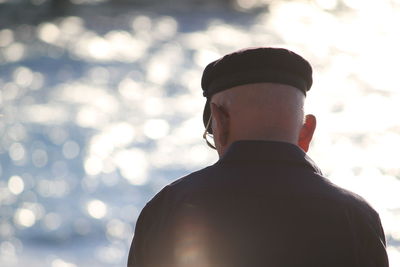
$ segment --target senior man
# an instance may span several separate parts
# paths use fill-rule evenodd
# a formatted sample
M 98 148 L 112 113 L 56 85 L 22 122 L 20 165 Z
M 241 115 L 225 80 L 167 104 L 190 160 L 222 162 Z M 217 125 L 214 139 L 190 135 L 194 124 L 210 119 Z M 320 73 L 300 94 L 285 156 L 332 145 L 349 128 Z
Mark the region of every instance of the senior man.
M 204 71 L 202 79 L 203 92 L 207 99 L 203 115 L 207 135 L 212 135 L 219 158 L 215 164 L 186 176 L 165 187 L 143 209 L 138 219 L 127 265 L 134 267 L 281 267 L 303 266 L 346 267 L 383 267 L 388 266 L 384 234 L 378 214 L 358 195 L 338 187 L 322 176 L 320 171 L 306 154 L 316 126 L 316 118 L 312 115 L 304 116 L 303 107 L 306 94 L 312 84 L 312 69 L 309 63 L 300 56 L 286 49 L 262 47 L 237 51 L 209 64 Z

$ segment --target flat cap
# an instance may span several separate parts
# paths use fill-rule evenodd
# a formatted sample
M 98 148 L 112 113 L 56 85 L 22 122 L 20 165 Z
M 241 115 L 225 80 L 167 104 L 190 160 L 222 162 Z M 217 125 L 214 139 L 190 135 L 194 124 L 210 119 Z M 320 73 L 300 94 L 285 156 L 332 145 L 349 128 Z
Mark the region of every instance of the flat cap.
M 281 48 L 262 47 L 250 48 L 241 50 L 228 54 L 221 58 L 208 64 L 203 73 L 201 83 L 203 94 L 207 99 L 203 114 L 203 121 L 205 128 L 211 115 L 210 104 L 211 97 L 218 92 L 229 89 L 236 86 L 255 83 L 261 83 L 266 82 L 290 85 L 299 89 L 305 94 L 311 88 L 312 82 L 312 68 L 308 61 L 299 55 L 289 50 Z M 207 132 L 212 133 L 211 126 Z

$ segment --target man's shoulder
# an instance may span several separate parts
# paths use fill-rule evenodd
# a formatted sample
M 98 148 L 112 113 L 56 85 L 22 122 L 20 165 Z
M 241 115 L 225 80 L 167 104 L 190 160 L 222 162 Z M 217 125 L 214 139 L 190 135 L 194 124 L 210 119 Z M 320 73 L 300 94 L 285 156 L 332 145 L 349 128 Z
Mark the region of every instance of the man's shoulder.
M 190 173 L 177 179 L 168 185 L 166 186 L 172 189 L 183 187 L 187 186 L 194 183 L 201 183 L 205 182 L 205 178 L 209 177 L 219 171 L 217 170 L 219 169 L 215 168 L 215 165 L 211 165 L 209 166 L 204 168 Z
M 333 200 L 337 202 L 350 213 L 356 215 L 364 217 L 368 217 L 372 220 L 376 220 L 379 216 L 375 209 L 372 206 L 365 198 L 358 194 L 354 192 L 335 184 L 328 179 L 323 176 L 318 175 L 321 179 L 325 185 L 327 191 Z
M 203 183 L 203 185 L 207 184 L 207 179 L 211 174 L 216 172 L 214 165 L 212 165 L 193 172 L 179 178 L 175 180 L 161 189 L 149 202 L 147 206 L 148 206 L 155 202 L 170 200 L 171 197 L 176 197 L 176 195 L 181 193 L 190 191 L 191 188 L 199 188 Z
M 253 188 L 254 191 L 246 191 L 255 193 L 261 190 L 260 188 L 266 185 L 253 182 L 249 182 L 248 176 L 246 179 L 237 179 L 234 183 L 232 178 L 243 176 L 230 168 L 222 168 L 219 164 L 215 164 L 199 170 L 179 178 L 166 186 L 158 193 L 154 197 L 148 204 L 164 203 L 163 205 L 175 205 L 180 201 L 190 198 L 194 195 L 207 195 L 203 193 L 213 192 L 217 187 L 223 191 L 226 189 L 244 185 L 247 188 Z M 291 198 L 299 197 L 305 199 L 313 199 L 317 201 L 321 200 L 334 203 L 343 208 L 356 215 L 369 217 L 373 220 L 379 218 L 378 214 L 372 206 L 361 196 L 347 189 L 341 187 L 335 184 L 319 173 L 313 172 L 308 172 L 305 180 L 295 178 L 289 180 L 295 183 L 289 187 L 287 181 L 276 191 L 266 190 L 279 198 L 287 196 Z M 231 176 L 226 177 L 228 171 Z M 266 193 L 265 197 L 269 198 Z M 239 180 L 243 182 L 236 182 Z M 275 179 L 272 184 L 276 181 Z
M 341 189 L 346 192 L 347 198 L 347 203 L 352 212 L 357 213 L 355 214 L 360 215 L 363 217 L 367 217 L 372 221 L 381 220 L 379 219 L 379 215 L 377 212 L 367 200 L 363 197 L 351 191 L 345 189 Z

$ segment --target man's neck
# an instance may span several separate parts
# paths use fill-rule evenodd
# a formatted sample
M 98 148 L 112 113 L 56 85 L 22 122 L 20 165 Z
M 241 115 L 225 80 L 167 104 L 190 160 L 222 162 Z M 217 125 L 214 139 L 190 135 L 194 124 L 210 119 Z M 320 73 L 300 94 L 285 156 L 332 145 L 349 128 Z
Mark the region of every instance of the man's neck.
M 221 147 L 217 147 L 218 155 L 219 153 L 219 158 L 221 158 L 232 144 L 237 141 L 270 141 L 281 142 L 290 143 L 295 145 L 298 146 L 298 144 L 291 139 L 287 138 L 266 137 L 264 136 L 260 137 L 256 136 L 254 136 L 250 137 L 236 138 L 229 141 L 226 145 Z

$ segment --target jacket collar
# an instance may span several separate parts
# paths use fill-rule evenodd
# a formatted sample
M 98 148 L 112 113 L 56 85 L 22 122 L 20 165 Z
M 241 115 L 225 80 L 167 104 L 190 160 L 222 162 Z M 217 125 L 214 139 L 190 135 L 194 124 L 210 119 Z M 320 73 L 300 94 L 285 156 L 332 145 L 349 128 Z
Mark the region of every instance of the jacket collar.
M 252 140 L 243 140 L 232 143 L 223 156 L 219 160 L 217 163 L 234 162 L 242 161 L 243 162 L 268 161 L 278 161 L 305 165 L 312 168 L 317 174 L 322 174 L 320 170 L 312 160 L 306 154 L 302 149 L 295 145 L 290 143 L 274 141 Z

